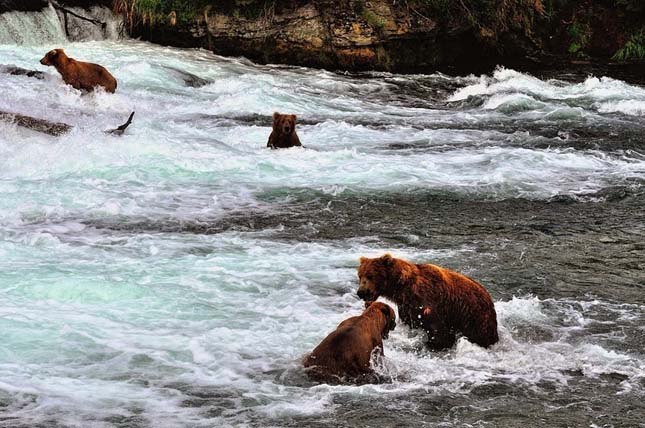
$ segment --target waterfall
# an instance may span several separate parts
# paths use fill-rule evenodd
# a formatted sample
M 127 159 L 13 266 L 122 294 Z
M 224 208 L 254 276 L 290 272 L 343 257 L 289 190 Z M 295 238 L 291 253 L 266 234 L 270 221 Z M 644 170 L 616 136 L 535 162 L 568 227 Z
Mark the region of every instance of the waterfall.
M 120 29 L 124 28 L 122 18 L 114 14 L 109 8 L 101 6 L 93 6 L 87 9 L 73 7 L 57 10 L 51 3 L 40 12 L 25 12 L 13 11 L 0 14 L 0 45 L 37 45 L 61 43 L 67 41 L 77 41 L 115 39 L 120 38 Z M 90 18 L 89 20 L 78 18 L 80 17 Z M 94 20 L 100 23 L 89 22 Z
M 57 42 L 62 42 L 66 40 L 64 29 L 53 6 L 50 4 L 40 12 L 21 12 L 13 11 L 0 14 L 0 45 L 28 45 L 51 44 Z

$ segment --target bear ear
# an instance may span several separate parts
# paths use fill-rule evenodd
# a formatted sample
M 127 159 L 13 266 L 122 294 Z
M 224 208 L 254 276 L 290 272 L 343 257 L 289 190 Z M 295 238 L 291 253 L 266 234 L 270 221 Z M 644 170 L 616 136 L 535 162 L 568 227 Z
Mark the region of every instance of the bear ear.
M 389 265 L 392 264 L 393 260 L 393 258 L 390 253 L 385 253 L 380 259 L 385 265 Z
M 274 121 L 278 120 L 278 118 L 282 115 L 278 112 L 274 112 L 273 115 L 273 119 Z
M 359 258 L 359 262 L 362 264 L 368 261 L 369 259 L 366 257 L 362 256 Z
M 293 114 L 291 116 L 294 122 L 296 122 L 297 118 L 297 116 Z
M 64 49 L 60 48 L 56 49 L 55 50 L 55 51 L 57 55 L 60 54 L 64 54 L 64 52 L 65 54 Z

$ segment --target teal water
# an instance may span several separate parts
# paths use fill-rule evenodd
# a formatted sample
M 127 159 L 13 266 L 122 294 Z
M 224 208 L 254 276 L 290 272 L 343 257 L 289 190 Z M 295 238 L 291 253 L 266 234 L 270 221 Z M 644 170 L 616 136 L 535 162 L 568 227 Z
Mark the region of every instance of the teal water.
M 503 68 L 483 77 L 370 75 L 348 76 L 301 68 L 262 66 L 201 51 L 164 48 L 134 41 L 64 44 L 70 56 L 106 65 L 120 81 L 117 94 L 82 94 L 64 85 L 56 72 L 37 63 L 52 46 L 0 46 L 0 63 L 49 72 L 45 80 L 0 74 L 0 109 L 76 125 L 70 134 L 56 139 L 0 122 L 0 427 L 436 426 L 639 426 L 645 414 L 642 402 L 645 384 L 644 277 L 645 88 L 609 77 L 541 78 Z M 419 334 L 399 324 L 385 345 L 386 360 L 376 367 L 385 383 L 359 386 L 316 385 L 306 380 L 299 360 L 342 320 L 359 313 L 363 305 L 355 295 L 358 258 L 386 251 L 411 260 L 449 266 L 483 282 L 492 293 L 500 321 L 501 343 L 486 351 L 462 339 L 450 352 L 428 353 Z M 273 110 L 299 114 L 298 133 L 306 149 L 266 150 Z M 123 122 L 135 110 L 134 124 L 122 138 L 102 133 Z M 197 89 L 185 83 L 191 74 L 211 82 Z

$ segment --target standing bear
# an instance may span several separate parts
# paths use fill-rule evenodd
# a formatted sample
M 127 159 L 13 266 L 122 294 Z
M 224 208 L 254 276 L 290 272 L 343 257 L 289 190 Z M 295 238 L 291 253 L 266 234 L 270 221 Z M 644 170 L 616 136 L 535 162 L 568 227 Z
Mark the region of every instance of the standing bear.
M 41 60 L 41 64 L 48 66 L 54 66 L 61 75 L 65 83 L 70 85 L 76 89 L 83 90 L 90 92 L 94 90 L 96 86 L 102 86 L 107 92 L 114 93 L 117 87 L 117 80 L 103 67 L 96 64 L 78 61 L 67 56 L 63 49 L 54 49 L 46 54 Z
M 343 380 L 360 380 L 361 376 L 370 375 L 373 371 L 369 364 L 373 353 L 383 354 L 383 339 L 388 337 L 388 332 L 395 328 L 396 313 L 389 305 L 379 302 L 368 302 L 364 311 L 361 315 L 346 319 L 315 348 L 304 360 L 304 366 L 307 370 L 308 375 L 315 380 L 327 382 L 333 382 Z
M 406 324 L 413 328 L 422 328 L 428 335 L 428 347 L 433 350 L 440 350 L 452 347 L 456 342 L 457 334 L 463 335 L 470 341 L 484 347 L 488 347 L 498 342 L 497 318 L 493 302 L 490 295 L 482 285 L 464 275 L 430 264 L 415 264 L 386 254 L 378 258 L 361 257 L 358 272 L 360 285 L 357 293 L 360 298 L 366 301 L 372 301 L 381 296 L 391 300 L 398 305 L 399 317 Z
M 296 146 L 302 146 L 295 130 L 296 122 L 296 115 L 290 114 L 281 114 L 276 111 L 273 115 L 273 128 L 266 146 L 272 149 L 295 147 Z

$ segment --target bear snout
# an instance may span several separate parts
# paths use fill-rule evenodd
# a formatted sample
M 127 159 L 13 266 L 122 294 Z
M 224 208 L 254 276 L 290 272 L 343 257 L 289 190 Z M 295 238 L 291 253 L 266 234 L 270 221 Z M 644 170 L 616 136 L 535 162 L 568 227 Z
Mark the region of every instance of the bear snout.
M 44 65 L 49 65 L 49 62 L 47 61 L 47 57 L 43 57 L 40 61 L 41 64 Z
M 389 337 L 389 332 L 395 329 L 396 325 L 396 322 L 393 320 L 391 320 L 386 323 L 385 327 L 382 332 L 382 338 L 384 339 L 388 339 Z
M 369 289 L 362 287 L 358 289 L 357 294 L 360 299 L 367 301 L 371 301 L 376 300 L 376 296 L 374 296 L 374 293 Z
M 285 134 L 289 134 L 291 132 L 291 128 L 290 125 L 285 125 L 283 128 L 283 130 Z

